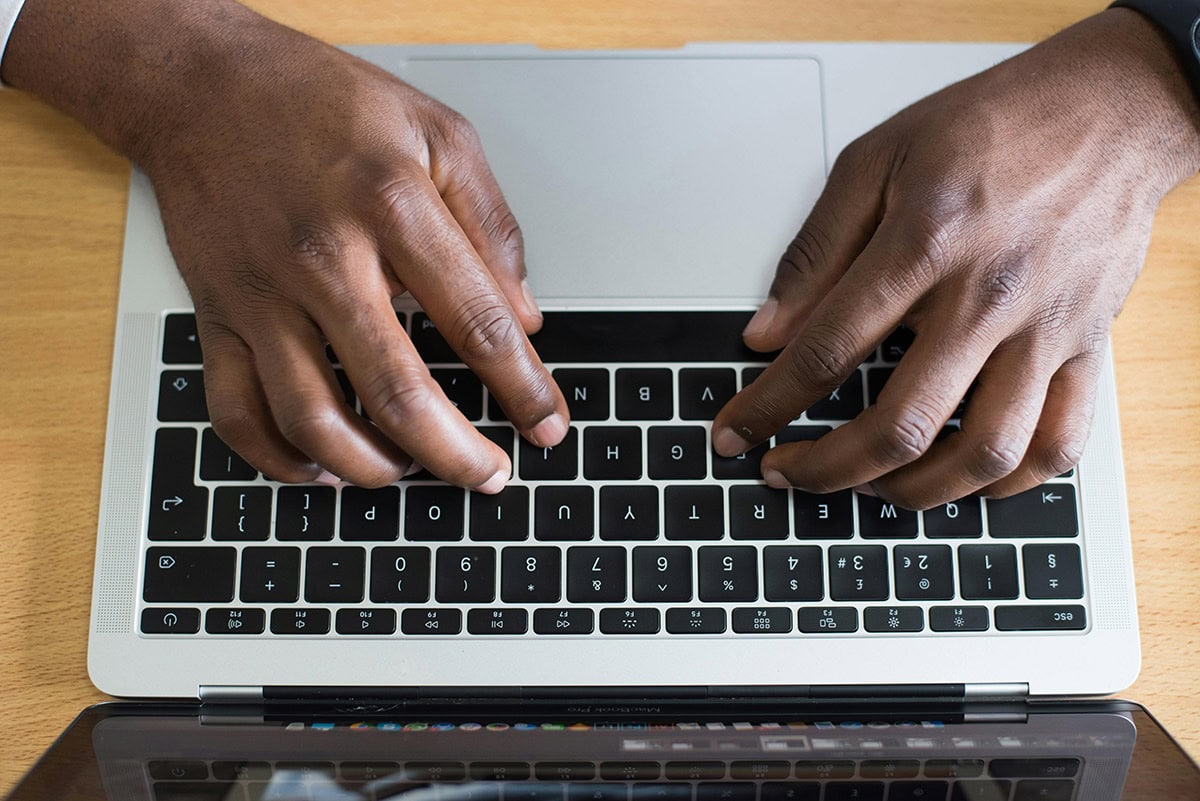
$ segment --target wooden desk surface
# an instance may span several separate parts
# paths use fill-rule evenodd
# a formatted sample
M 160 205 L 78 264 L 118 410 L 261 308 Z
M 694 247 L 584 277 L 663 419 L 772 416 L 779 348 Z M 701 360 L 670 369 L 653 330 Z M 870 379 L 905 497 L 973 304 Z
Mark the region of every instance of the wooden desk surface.
M 103 698 L 88 681 L 85 657 L 96 523 L 128 166 L 72 122 L 18 92 L 0 93 L 0 400 L 0 606 L 0 791 L 7 790 L 81 708 Z M 1193 755 L 1200 755 L 1200 556 L 1196 550 L 1200 497 L 1194 486 L 1200 463 L 1200 237 L 1200 180 L 1174 191 L 1160 210 L 1146 267 L 1115 329 L 1115 345 L 1145 660 L 1139 681 L 1122 695 L 1147 703 Z M 263 13 L 336 43 L 439 42 L 535 43 L 547 47 L 667 47 L 705 40 L 901 40 L 1036 41 L 1103 6 L 1081 0 L 1026 0 L 991 3 L 957 0 L 719 0 L 444 0 L 438 3 L 388 1 L 259 0 L 249 3 Z

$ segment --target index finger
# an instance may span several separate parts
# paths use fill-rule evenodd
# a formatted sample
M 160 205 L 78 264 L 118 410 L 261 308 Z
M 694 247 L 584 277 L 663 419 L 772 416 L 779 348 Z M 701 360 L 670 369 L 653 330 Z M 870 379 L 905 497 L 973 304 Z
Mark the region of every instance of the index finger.
M 565 399 L 529 342 L 523 326 L 503 292 L 454 217 L 450 213 L 429 177 L 423 173 L 408 176 L 387 209 L 380 227 L 379 245 L 391 268 L 422 305 L 449 345 L 489 388 L 515 426 L 532 442 L 543 447 L 556 445 L 567 432 L 568 413 Z
M 895 223 L 884 222 L 842 279 L 833 288 L 784 349 L 759 378 L 732 398 L 716 417 L 713 426 L 713 447 L 721 456 L 735 456 L 765 440 L 842 384 L 883 338 L 900 325 L 908 311 L 924 292 L 903 246 Z

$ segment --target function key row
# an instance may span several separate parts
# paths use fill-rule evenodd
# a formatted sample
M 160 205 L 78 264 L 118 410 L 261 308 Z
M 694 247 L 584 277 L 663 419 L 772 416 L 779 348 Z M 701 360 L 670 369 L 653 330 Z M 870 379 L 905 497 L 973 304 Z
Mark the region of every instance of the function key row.
M 866 607 L 861 614 L 854 607 L 803 607 L 795 611 L 784 607 L 697 608 L 681 607 L 665 609 L 635 607 L 627 608 L 581 609 L 540 608 L 532 611 L 532 633 L 546 636 L 612 635 L 654 635 L 664 632 L 673 635 L 760 634 L 793 634 L 833 635 L 854 633 L 909 634 L 927 631 L 925 611 L 919 607 Z M 412 608 L 399 611 L 383 608 L 278 608 L 270 611 L 269 628 L 274 635 L 327 635 L 332 630 L 341 635 L 391 635 L 436 636 L 459 635 L 464 633 L 480 636 L 515 636 L 530 633 L 530 613 L 523 608 L 478 608 L 463 610 L 452 608 Z M 994 609 L 994 626 L 998 631 L 1072 631 L 1087 628 L 1083 606 L 1065 606 L 1004 606 Z M 260 635 L 267 631 L 268 617 L 264 608 L 210 608 L 204 616 L 204 632 L 215 635 Z M 140 619 L 143 634 L 198 634 L 202 618 L 199 608 L 145 608 Z M 942 607 L 929 609 L 928 630 L 940 633 L 969 633 L 989 630 L 988 607 Z
M 956 557 L 948 545 L 896 546 L 891 552 L 883 546 L 768 546 L 762 549 L 741 545 L 691 547 L 681 546 L 576 546 L 563 551 L 553 546 L 465 547 L 378 547 L 368 552 L 362 547 L 246 547 L 239 552 L 233 547 L 157 547 L 147 550 L 143 599 L 152 603 L 230 603 L 236 596 L 244 603 L 296 603 L 302 598 L 312 604 L 355 604 L 369 597 L 374 604 L 475 603 L 538 604 L 568 602 L 580 604 L 705 602 L 726 603 L 844 601 L 951 601 L 1005 601 L 1024 597 L 1036 600 L 1065 600 L 1083 598 L 1082 558 L 1077 544 L 1027 545 L 1021 550 L 1023 585 L 1019 577 L 1017 549 L 1011 545 L 960 545 Z

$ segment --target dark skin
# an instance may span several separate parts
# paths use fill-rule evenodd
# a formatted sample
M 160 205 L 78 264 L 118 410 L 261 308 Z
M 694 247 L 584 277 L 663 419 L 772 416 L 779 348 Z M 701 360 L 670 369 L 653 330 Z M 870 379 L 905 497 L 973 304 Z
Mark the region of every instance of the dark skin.
M 392 298 L 411 291 L 465 361 L 482 377 L 523 435 L 543 447 L 558 443 L 568 427 L 566 403 L 527 340 L 542 319 L 527 289 L 521 237 L 469 122 L 381 70 L 224 0 L 27 0 L 0 68 L 4 80 L 75 116 L 146 171 L 154 184 L 173 254 L 194 300 L 204 353 L 209 407 L 216 432 L 264 473 L 285 481 L 345 481 L 372 487 L 391 483 L 420 464 L 457 485 L 495 493 L 510 472 L 508 458 L 461 417 L 430 377 L 391 311 Z M 850 145 L 839 158 L 817 205 L 783 258 L 768 299 L 744 335 L 755 349 L 785 349 L 762 377 L 732 400 L 714 422 L 714 447 L 731 456 L 764 440 L 840 383 L 885 335 L 902 323 L 918 335 L 875 406 L 817 442 L 780 445 L 762 459 L 767 483 L 823 492 L 855 486 L 912 508 L 925 508 L 976 492 L 1004 496 L 1030 487 L 1076 463 L 1086 440 L 1107 333 L 1142 263 L 1154 211 L 1165 192 L 1200 169 L 1200 113 L 1165 37 L 1133 11 L 1099 13 L 1015 58 L 915 104 Z M 324 353 L 331 342 L 373 422 L 367 423 L 345 404 Z M 977 384 L 958 435 L 934 439 L 971 383 Z

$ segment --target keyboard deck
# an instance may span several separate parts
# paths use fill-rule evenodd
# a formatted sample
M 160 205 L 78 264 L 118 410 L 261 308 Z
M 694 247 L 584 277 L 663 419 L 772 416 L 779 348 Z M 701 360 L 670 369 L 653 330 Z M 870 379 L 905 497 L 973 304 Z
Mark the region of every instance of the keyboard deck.
M 165 315 L 139 627 L 148 636 L 558 637 L 741 636 L 959 636 L 978 632 L 1083 631 L 1087 626 L 1084 556 L 1081 546 L 1076 470 L 1010 499 L 967 498 L 918 513 L 849 490 L 825 495 L 768 488 L 758 468 L 765 444 L 736 459 L 719 458 L 711 449 L 710 420 L 731 396 L 761 373 L 769 358 L 740 344 L 749 313 L 714 311 L 550 311 L 533 342 L 568 401 L 573 421 L 563 444 L 543 450 L 519 438 L 479 380 L 462 364 L 423 314 L 401 315 L 414 343 L 452 403 L 512 458 L 514 474 L 508 488 L 491 497 L 447 485 L 422 472 L 382 489 L 279 484 L 260 475 L 219 439 L 209 425 L 195 320 L 189 312 Z M 813 439 L 854 417 L 875 399 L 912 338 L 899 330 L 835 392 L 782 431 L 770 443 Z M 330 354 L 348 403 L 359 408 L 352 388 Z

